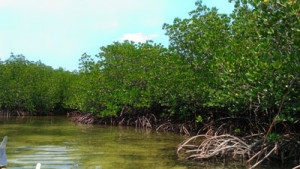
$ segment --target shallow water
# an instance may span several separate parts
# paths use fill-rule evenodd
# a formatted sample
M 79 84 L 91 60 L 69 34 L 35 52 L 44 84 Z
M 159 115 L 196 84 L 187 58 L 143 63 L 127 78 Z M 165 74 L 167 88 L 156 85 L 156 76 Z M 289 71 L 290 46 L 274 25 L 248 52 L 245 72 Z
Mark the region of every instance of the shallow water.
M 13 117 L 9 118 L 5 117 L 0 117 L 0 140 L 7 134 L 8 140 L 6 148 L 9 169 L 35 168 L 36 163 L 42 163 L 42 169 L 51 168 L 59 169 L 80 168 L 102 169 L 119 168 L 117 169 L 166 168 L 180 169 L 189 168 L 245 168 L 240 165 L 235 165 L 209 164 L 207 165 L 179 160 L 176 154 L 176 147 L 184 138 L 178 135 L 169 133 L 160 133 L 127 127 L 96 126 L 80 125 L 76 125 L 72 123 L 65 117 L 29 117 L 19 118 Z

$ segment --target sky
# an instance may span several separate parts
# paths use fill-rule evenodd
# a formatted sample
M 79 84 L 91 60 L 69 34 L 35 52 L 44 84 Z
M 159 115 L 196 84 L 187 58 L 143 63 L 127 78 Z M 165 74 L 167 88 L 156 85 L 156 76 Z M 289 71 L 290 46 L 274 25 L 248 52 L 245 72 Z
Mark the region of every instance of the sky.
M 189 17 L 188 13 L 195 9 L 195 4 L 196 0 L 0 0 L 0 60 L 4 61 L 9 57 L 11 53 L 24 55 L 29 61 L 41 61 L 45 64 L 57 68 L 61 67 L 71 71 L 78 69 L 79 60 L 83 52 L 93 56 L 100 52 L 100 47 L 109 45 L 116 41 L 120 41 L 129 40 L 137 42 L 144 42 L 147 40 L 152 40 L 156 43 L 160 43 L 167 47 L 169 43 L 162 26 L 165 23 L 171 24 L 176 17 L 183 19 Z M 226 0 L 203 0 L 203 3 L 209 7 L 217 7 L 220 13 L 230 13 L 233 9 L 233 5 Z

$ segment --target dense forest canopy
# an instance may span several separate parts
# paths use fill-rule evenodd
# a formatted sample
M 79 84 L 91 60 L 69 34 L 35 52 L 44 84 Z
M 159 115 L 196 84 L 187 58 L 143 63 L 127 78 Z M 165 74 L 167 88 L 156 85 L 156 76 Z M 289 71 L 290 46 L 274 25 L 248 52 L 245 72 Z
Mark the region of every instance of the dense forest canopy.
M 8 60 L 0 62 L 0 107 L 2 111 L 6 111 L 20 115 L 24 115 L 51 114 L 54 112 L 60 112 L 67 108 L 66 101 L 70 95 L 69 91 L 69 87 L 72 80 L 77 74 L 67 71 L 66 71 L 61 68 L 56 70 L 49 66 L 45 65 L 39 61 L 35 62 L 27 61 L 23 55 L 16 55 L 12 54 Z
M 206 123 L 212 120 L 223 117 L 246 118 L 258 124 L 272 124 L 274 117 L 278 121 L 288 121 L 292 122 L 299 119 L 300 103 L 300 64 L 299 49 L 300 43 L 299 2 L 282 0 L 236 0 L 234 10 L 230 15 L 220 14 L 216 8 L 208 8 L 199 1 L 196 2 L 196 9 L 190 12 L 190 17 L 186 19 L 175 18 L 173 24 L 164 24 L 163 28 L 170 40 L 170 44 L 168 48 L 150 41 L 145 43 L 121 42 L 116 42 L 110 45 L 101 47 L 101 52 L 94 58 L 86 54 L 82 56 L 78 72 L 69 72 L 62 69 L 54 69 L 39 62 L 29 62 L 23 56 L 13 55 L 8 60 L 0 62 L 0 107 L 2 111 L 19 112 L 26 112 L 32 114 L 44 114 L 64 109 L 74 109 L 81 112 L 94 114 L 101 117 L 110 116 L 119 116 L 125 114 L 140 114 L 152 112 L 161 117 L 168 117 L 180 120 L 193 119 L 198 122 Z M 263 131 L 264 127 L 257 129 Z

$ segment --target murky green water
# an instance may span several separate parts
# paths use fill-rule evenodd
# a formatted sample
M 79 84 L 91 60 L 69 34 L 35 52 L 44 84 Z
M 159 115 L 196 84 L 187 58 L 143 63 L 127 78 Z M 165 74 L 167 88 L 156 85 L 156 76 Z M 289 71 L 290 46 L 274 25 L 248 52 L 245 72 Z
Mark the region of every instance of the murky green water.
M 185 165 L 180 163 L 177 159 L 175 151 L 175 146 L 183 139 L 180 136 L 168 133 L 164 133 L 158 134 L 154 132 L 125 127 L 121 128 L 117 127 L 77 125 L 73 124 L 63 117 L 26 117 L 22 119 L 14 117 L 8 119 L 4 117 L 0 117 L 0 134 L 1 140 L 6 134 L 8 137 L 8 142 L 6 148 L 9 168 L 34 168 L 37 162 L 42 163 L 42 168 L 61 168 L 65 169 L 72 168 L 185 168 Z
M 165 168 L 181 169 L 188 168 L 224 168 L 224 165 L 206 165 L 178 160 L 176 153 L 176 147 L 184 138 L 178 135 L 167 133 L 158 133 L 127 127 L 96 126 L 76 125 L 70 122 L 64 117 L 30 117 L 18 118 L 14 117 L 10 118 L 4 117 L 0 117 L 0 134 L 1 140 L 6 134 L 8 137 L 8 142 L 6 147 L 9 169 L 31 168 L 35 168 L 36 163 L 42 163 L 42 169 L 51 168 L 59 169 L 80 168 L 103 169 L 110 169 L 114 168 L 119 169 Z M 237 165 L 226 165 L 226 168 L 237 168 Z

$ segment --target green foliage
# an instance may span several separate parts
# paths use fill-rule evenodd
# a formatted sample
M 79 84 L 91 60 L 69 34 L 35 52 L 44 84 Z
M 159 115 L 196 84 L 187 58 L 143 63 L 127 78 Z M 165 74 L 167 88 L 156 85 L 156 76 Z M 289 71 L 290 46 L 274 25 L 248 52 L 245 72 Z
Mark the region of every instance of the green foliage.
M 280 135 L 275 133 L 270 133 L 272 134 L 268 134 L 270 135 L 266 138 L 269 140 L 274 142 L 278 141 L 281 137 Z
M 68 87 L 70 80 L 71 73 L 63 70 L 62 69 L 54 70 L 50 67 L 45 65 L 40 62 L 31 62 L 25 59 L 25 57 L 21 55 L 14 55 L 12 54 L 9 59 L 1 63 L 0 68 L 0 109 L 9 111 L 14 112 L 20 111 L 21 112 L 27 112 L 31 114 L 47 114 L 51 112 L 56 111 L 64 107 L 64 101 L 69 95 L 68 91 Z
M 295 121 L 295 117 L 294 119 L 289 113 L 288 115 L 284 114 L 279 114 L 279 116 L 277 116 L 276 120 L 275 118 L 276 122 L 280 122 L 284 121 L 288 120 L 286 121 L 294 122 Z
M 210 9 L 202 5 L 200 1 L 196 3 L 197 9 L 190 13 L 191 17 L 183 20 L 175 19 L 173 25 L 166 24 L 163 26 L 170 38 L 170 50 L 178 55 L 193 68 L 196 75 L 204 81 L 194 92 L 199 98 L 196 100 L 203 100 L 201 106 L 210 107 L 227 108 L 231 116 L 243 116 L 243 112 L 247 114 L 254 112 L 256 116 L 262 116 L 266 112 L 272 115 L 267 117 L 274 117 L 283 102 L 285 105 L 282 112 L 291 113 L 290 108 L 299 111 L 299 40 L 299 3 L 289 3 L 287 0 L 284 4 L 279 4 L 275 1 L 244 1 L 236 1 L 235 9 L 230 16 L 219 14 L 215 8 Z M 287 98 L 282 97 L 287 93 Z
M 203 120 L 202 116 L 200 115 L 199 114 L 196 118 L 196 122 L 202 122 Z
M 234 130 L 236 133 L 239 133 L 241 130 L 238 128 Z
M 13 56 L 8 60 L 0 63 L 0 105 L 2 109 L 31 111 L 35 112 L 46 111 L 52 111 L 59 107 L 76 109 L 83 112 L 95 114 L 101 117 L 108 116 L 117 116 L 124 113 L 130 114 L 153 112 L 164 117 L 171 117 L 182 120 L 188 118 L 195 118 L 195 122 L 206 122 L 210 119 L 222 116 L 231 117 L 245 117 L 261 124 L 271 123 L 274 117 L 278 117 L 277 121 L 295 121 L 300 110 L 300 62 L 299 51 L 300 41 L 299 4 L 298 0 L 294 1 L 256 0 L 235 0 L 235 10 L 229 15 L 219 14 L 216 8 L 208 8 L 199 1 L 196 2 L 196 9 L 190 12 L 190 17 L 186 19 L 176 18 L 172 24 L 163 24 L 170 41 L 170 46 L 167 48 L 149 41 L 145 43 L 117 42 L 107 46 L 101 47 L 101 52 L 95 58 L 83 53 L 79 67 L 79 72 L 70 73 L 61 69 L 55 70 L 38 62 L 30 62 L 21 56 Z M 241 132 L 237 128 L 235 132 Z
M 154 102 L 155 97 L 158 97 L 153 92 L 156 86 L 148 82 L 159 79 L 159 69 L 166 60 L 162 56 L 166 49 L 159 45 L 153 44 L 149 42 L 142 44 L 136 44 L 129 42 L 119 43 L 117 42 L 112 45 L 101 48 L 102 52 L 98 55 L 98 61 L 94 61 L 90 56 L 84 54 L 81 60 L 80 75 L 80 79 L 75 86 L 81 86 L 76 89 L 76 96 L 70 100 L 71 105 L 83 111 L 91 113 L 96 113 L 100 116 L 117 115 L 122 109 L 131 110 L 133 111 L 139 109 L 144 110 L 150 107 Z
M 299 51 L 299 3 L 295 2 L 285 1 L 280 4 L 276 1 L 246 0 L 241 1 L 236 0 L 234 10 L 230 15 L 220 14 L 216 8 L 208 8 L 199 1 L 196 2 L 196 9 L 190 12 L 190 17 L 184 20 L 176 18 L 172 24 L 164 24 L 163 28 L 170 39 L 170 45 L 168 49 L 150 42 L 136 44 L 132 42 L 116 43 L 102 48 L 96 62 L 89 55 L 83 55 L 81 60 L 79 77 L 73 87 L 75 95 L 68 103 L 72 107 L 85 112 L 94 113 L 100 116 L 118 115 L 124 112 L 146 112 L 153 109 L 162 116 L 173 116 L 177 118 L 196 117 L 195 121 L 202 122 L 208 117 L 208 112 L 197 117 L 200 111 L 209 112 L 217 116 L 219 111 L 228 114 L 224 116 L 237 117 L 248 117 L 256 119 L 256 122 L 263 121 L 271 121 L 280 110 L 283 115 L 279 117 L 292 119 L 300 111 L 299 95 L 300 91 L 299 72 L 300 68 Z

